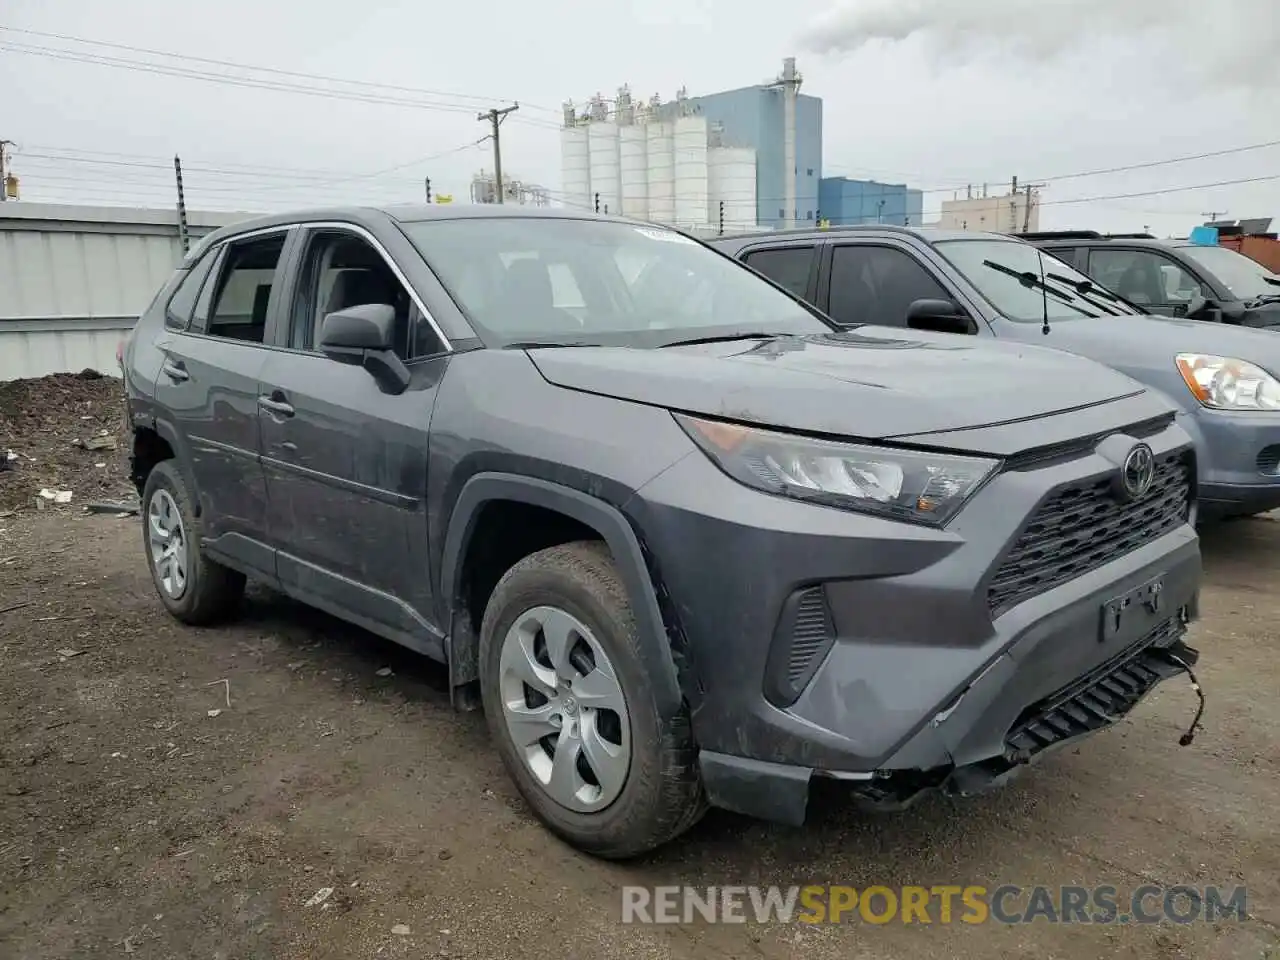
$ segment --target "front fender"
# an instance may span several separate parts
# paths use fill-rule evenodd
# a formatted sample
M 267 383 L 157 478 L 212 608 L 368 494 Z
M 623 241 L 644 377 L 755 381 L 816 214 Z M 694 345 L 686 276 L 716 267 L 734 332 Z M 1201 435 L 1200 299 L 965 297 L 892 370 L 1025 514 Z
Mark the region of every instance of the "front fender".
M 545 480 L 513 474 L 491 472 L 478 474 L 467 480 L 452 511 L 443 548 L 440 585 L 450 607 L 449 664 L 451 686 L 456 688 L 477 678 L 476 637 L 461 624 L 454 600 L 461 592 L 463 576 L 462 561 L 466 554 L 482 507 L 492 500 L 516 501 L 558 512 L 594 529 L 608 545 L 625 586 L 640 633 L 641 656 L 662 717 L 674 716 L 682 707 L 682 695 L 664 621 L 638 538 L 625 517 L 614 507 L 581 491 Z

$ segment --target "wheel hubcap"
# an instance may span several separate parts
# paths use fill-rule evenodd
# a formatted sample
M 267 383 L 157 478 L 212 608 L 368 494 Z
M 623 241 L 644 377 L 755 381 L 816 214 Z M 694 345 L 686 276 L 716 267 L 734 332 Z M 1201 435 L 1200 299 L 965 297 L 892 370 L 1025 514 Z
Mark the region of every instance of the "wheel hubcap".
M 163 591 L 172 599 L 178 599 L 183 595 L 187 582 L 188 570 L 187 543 L 180 513 L 174 500 L 168 491 L 160 489 L 153 494 L 148 507 L 148 541 L 156 580 Z
M 505 723 L 519 756 L 546 793 L 560 805 L 578 812 L 595 812 L 614 802 L 627 780 L 631 753 L 629 715 L 616 672 L 596 637 L 586 625 L 563 610 L 545 606 L 528 610 L 517 619 L 504 638 L 501 650 L 499 686 Z

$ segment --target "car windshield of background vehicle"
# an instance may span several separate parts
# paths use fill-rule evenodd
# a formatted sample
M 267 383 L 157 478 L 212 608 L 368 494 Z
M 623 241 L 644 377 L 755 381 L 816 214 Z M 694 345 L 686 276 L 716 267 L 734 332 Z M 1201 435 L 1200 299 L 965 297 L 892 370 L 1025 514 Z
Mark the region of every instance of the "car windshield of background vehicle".
M 1246 301 L 1267 297 L 1280 297 L 1280 275 L 1273 273 L 1261 264 L 1234 250 L 1218 246 L 1187 246 L 1180 249 L 1187 257 L 1203 267 L 1221 281 L 1236 300 Z
M 532 344 L 657 346 L 685 339 L 753 334 L 804 335 L 832 332 L 814 311 L 770 285 L 747 268 L 674 231 L 655 226 L 569 218 L 489 217 L 404 223 L 404 230 L 483 338 L 496 344 Z
M 1060 321 L 1093 316 L 1140 315 L 1138 311 L 1064 262 L 1044 252 L 1042 269 L 1040 253 L 1036 247 L 1017 241 L 982 240 L 941 240 L 934 245 L 939 253 L 967 278 L 1002 315 L 1011 320 L 1025 322 Z

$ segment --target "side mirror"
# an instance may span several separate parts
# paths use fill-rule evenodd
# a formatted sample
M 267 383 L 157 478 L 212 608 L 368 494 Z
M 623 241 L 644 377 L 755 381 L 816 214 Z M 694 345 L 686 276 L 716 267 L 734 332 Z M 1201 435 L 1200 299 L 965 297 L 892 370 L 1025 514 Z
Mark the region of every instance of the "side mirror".
M 395 308 L 387 304 L 363 304 L 328 314 L 322 323 L 318 349 L 327 356 L 337 361 L 361 366 L 374 376 L 380 388 L 389 393 L 402 393 L 410 383 L 411 373 L 395 352 L 396 320 Z
M 352 307 L 326 315 L 322 324 L 319 345 L 321 351 L 327 353 L 333 350 L 391 350 L 394 343 L 395 311 L 392 306 L 385 304 L 367 304 Z
M 972 332 L 970 319 L 954 301 L 941 299 L 920 299 L 912 302 L 908 307 L 906 320 L 908 328 L 948 333 L 968 334 Z

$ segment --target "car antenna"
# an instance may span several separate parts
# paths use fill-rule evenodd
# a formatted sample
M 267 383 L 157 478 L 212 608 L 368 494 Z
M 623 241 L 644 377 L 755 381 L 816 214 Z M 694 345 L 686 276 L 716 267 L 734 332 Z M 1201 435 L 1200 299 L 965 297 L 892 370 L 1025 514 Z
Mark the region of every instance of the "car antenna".
M 1047 290 L 1047 281 L 1042 249 L 1036 248 L 1040 273 L 1042 300 L 1042 333 L 1046 336 L 1050 334 L 1050 327 L 1048 311 Z

